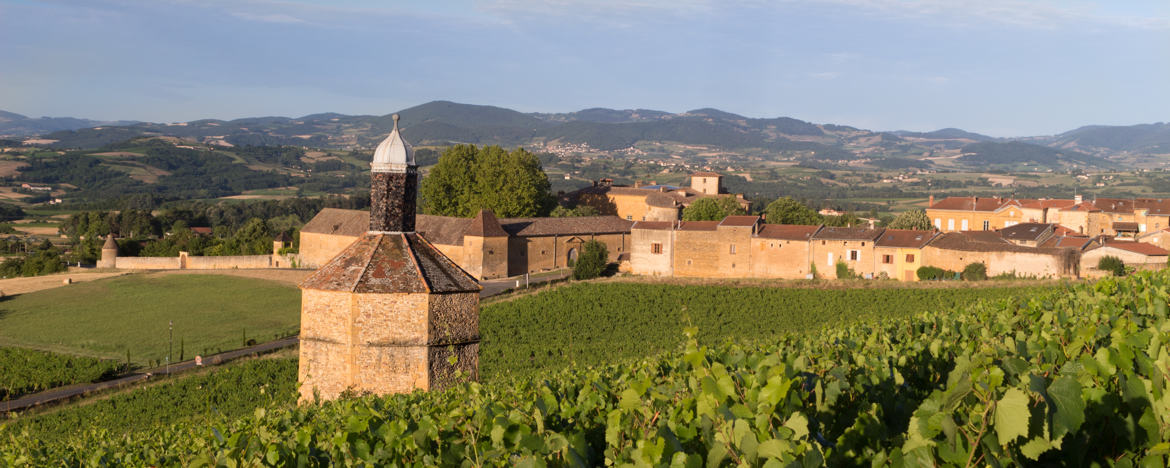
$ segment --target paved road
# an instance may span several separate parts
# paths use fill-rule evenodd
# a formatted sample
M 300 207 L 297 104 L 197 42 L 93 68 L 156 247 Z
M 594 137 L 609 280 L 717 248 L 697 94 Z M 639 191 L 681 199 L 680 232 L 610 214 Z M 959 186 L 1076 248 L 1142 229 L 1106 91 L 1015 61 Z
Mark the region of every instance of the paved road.
M 145 381 L 155 377 L 169 375 L 167 366 L 162 366 L 129 374 L 115 379 L 96 383 L 86 383 L 57 388 L 0 403 L 0 412 L 20 411 L 41 405 L 65 400 L 99 391 L 125 386 L 133 383 Z M 241 357 L 257 355 L 296 345 L 299 340 L 294 336 L 249 347 L 225 352 L 209 356 L 203 359 L 203 366 L 215 366 Z M 169 365 L 169 374 L 183 373 L 198 368 L 194 360 L 189 360 Z
M 497 295 L 505 292 L 510 289 L 519 289 L 525 287 L 525 280 L 522 276 L 497 280 L 481 281 L 482 290 L 480 294 L 481 298 L 485 298 Z M 571 274 L 570 270 L 563 271 L 530 279 L 527 283 L 530 288 L 548 282 L 565 279 Z

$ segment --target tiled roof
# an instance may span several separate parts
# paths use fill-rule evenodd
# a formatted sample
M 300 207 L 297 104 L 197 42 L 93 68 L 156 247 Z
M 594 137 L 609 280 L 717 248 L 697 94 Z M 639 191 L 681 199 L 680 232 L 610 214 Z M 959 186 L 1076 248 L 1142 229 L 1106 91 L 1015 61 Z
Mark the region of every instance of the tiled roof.
M 1013 200 L 1005 199 L 995 197 L 948 197 L 930 206 L 929 209 L 942 210 L 983 211 L 995 211 L 1007 204 L 1019 204 Z
M 719 221 L 681 221 L 678 227 L 678 230 L 689 231 L 716 231 Z
M 1133 200 L 1128 199 L 1110 198 L 1098 198 L 1093 201 L 1095 206 L 1105 212 L 1114 213 L 1132 213 L 1135 207 Z
M 886 229 L 877 240 L 875 245 L 881 247 L 920 248 L 926 245 L 937 233 L 933 231 L 894 229 Z
M 966 236 L 967 239 L 973 242 L 979 242 L 997 244 L 1010 243 L 1002 237 L 999 232 L 993 231 L 963 231 L 962 234 Z
M 1064 210 L 1069 211 L 1087 211 L 1085 212 L 1094 211 L 1101 211 L 1092 202 L 1084 201 L 1084 202 L 1077 204 Z
M 471 219 L 465 218 L 429 215 L 416 215 L 416 232 L 420 233 L 428 240 L 436 244 L 449 245 L 463 245 L 463 236 L 471 223 Z
M 396 234 L 379 233 L 375 234 L 368 233 L 363 235 L 324 266 L 305 279 L 299 286 L 303 289 L 365 293 L 429 293 L 478 292 L 481 288 L 474 279 L 423 238 L 414 233 Z
M 759 222 L 760 218 L 759 216 L 744 215 L 732 215 L 724 218 L 719 224 L 719 226 L 734 227 L 749 227 L 754 225 Z
M 1043 242 L 1040 246 L 1046 248 L 1070 248 L 1078 250 L 1084 250 L 1092 240 L 1092 239 L 1086 236 L 1055 236 Z
M 490 237 L 505 237 L 509 235 L 501 226 L 494 214 L 488 210 L 481 209 L 463 232 L 463 236 Z
M 324 208 L 306 224 L 302 227 L 301 232 L 326 234 L 357 237 L 369 230 L 369 212 L 365 211 L 330 208 Z
M 1048 234 L 1054 228 L 1055 224 L 1035 223 L 1020 223 L 1015 225 L 1003 228 L 999 231 L 1002 237 L 1009 240 L 1028 241 L 1036 241 Z
M 659 192 L 655 192 L 647 195 L 645 200 L 648 206 L 669 208 L 676 207 L 679 203 L 678 198 L 670 194 Z
M 865 228 L 837 227 L 832 227 L 826 226 L 813 235 L 813 239 L 834 240 L 876 240 L 882 233 L 883 229 L 879 228 L 875 229 Z
M 671 230 L 673 227 L 673 222 L 667 221 L 636 221 L 630 229 L 663 230 Z
M 586 217 L 543 218 L 505 218 L 500 220 L 503 229 L 511 235 L 520 237 L 562 235 L 576 235 L 622 233 L 629 233 L 633 222 L 614 216 L 588 216 Z
M 793 225 L 771 224 L 764 224 L 757 233 L 757 237 L 773 239 L 796 240 L 808 240 L 822 227 L 818 225 Z
M 1130 231 L 1135 232 L 1139 231 L 1139 223 L 1135 222 L 1112 222 L 1112 228 L 1116 231 Z
M 722 177 L 722 174 L 717 173 L 713 172 L 697 172 L 690 175 L 693 177 Z
M 1043 253 L 1052 253 L 1055 249 L 1045 249 L 1015 245 L 1000 238 L 998 242 L 989 242 L 978 240 L 978 236 L 972 236 L 973 232 L 952 232 L 938 235 L 928 245 L 939 249 L 965 251 L 1000 252 Z
M 1071 199 L 1020 199 L 1019 202 L 1021 207 L 1034 209 L 1057 208 L 1067 208 L 1076 205 L 1076 201 Z
M 1060 225 L 1055 225 L 1054 230 L 1054 235 L 1059 236 L 1079 236 L 1080 234 L 1079 232 L 1073 229 Z
M 118 248 L 117 244 L 114 239 L 114 234 L 108 234 L 102 248 L 103 250 L 116 249 Z
M 1166 256 L 1170 253 L 1166 250 L 1154 245 L 1141 242 L 1127 241 L 1107 241 L 1104 246 L 1141 254 L 1149 256 Z

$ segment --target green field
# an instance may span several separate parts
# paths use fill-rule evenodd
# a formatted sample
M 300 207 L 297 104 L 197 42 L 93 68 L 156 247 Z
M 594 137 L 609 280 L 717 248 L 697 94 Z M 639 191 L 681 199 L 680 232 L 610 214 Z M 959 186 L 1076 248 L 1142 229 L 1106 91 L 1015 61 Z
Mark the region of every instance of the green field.
M 101 360 L 85 357 L 65 355 L 28 349 L 0 347 L 0 401 L 15 399 L 24 395 L 71 384 L 94 381 L 113 376 L 121 370 L 119 363 L 109 360 Z
M 0 345 L 41 349 L 61 353 L 125 360 L 128 352 L 131 363 L 146 365 L 163 361 L 168 353 L 168 322 L 174 323 L 172 360 L 241 347 L 247 338 L 262 342 L 283 334 L 295 333 L 299 327 L 299 291 L 293 286 L 271 281 L 223 275 L 167 275 L 147 274 L 128 276 L 82 283 L 6 298 L 0 302 Z

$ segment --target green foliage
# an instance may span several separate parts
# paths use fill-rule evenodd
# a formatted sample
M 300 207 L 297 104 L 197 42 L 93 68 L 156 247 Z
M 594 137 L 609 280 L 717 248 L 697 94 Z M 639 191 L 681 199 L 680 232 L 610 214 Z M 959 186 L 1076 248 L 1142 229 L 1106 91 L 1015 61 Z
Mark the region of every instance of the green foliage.
M 1126 267 L 1124 263 L 1120 258 L 1113 256 L 1105 256 L 1099 259 L 1097 267 L 1100 270 L 1110 272 L 1114 277 L 1126 276 Z
M 50 353 L 42 351 L 7 347 L 0 347 L 0 385 L 0 401 L 18 398 L 23 395 L 71 384 L 97 381 L 114 375 L 122 368 L 114 361 Z
M 767 223 L 777 224 L 816 225 L 820 224 L 823 220 L 821 216 L 810 208 L 802 203 L 790 197 L 783 197 L 771 202 L 765 209 Z
M 430 214 L 450 216 L 471 217 L 481 209 L 489 209 L 499 217 L 530 217 L 547 215 L 555 205 L 555 201 L 549 191 L 550 185 L 539 159 L 531 153 L 521 148 L 508 152 L 498 146 L 486 146 L 480 149 L 474 145 L 457 145 L 447 149 L 439 158 L 438 162 L 421 182 L 420 191 L 423 212 Z
M 46 239 L 23 256 L 11 257 L 0 263 L 0 277 L 6 278 L 39 276 L 66 271 L 66 266 L 61 256 L 61 251 Z
M 956 272 L 936 267 L 928 266 L 922 266 L 917 269 L 916 274 L 919 280 L 951 280 L 956 279 Z
M 684 346 L 652 358 L 605 367 L 575 368 L 493 384 L 466 383 L 443 392 L 356 398 L 302 407 L 272 406 L 241 417 L 217 417 L 129 434 L 92 426 L 57 442 L 10 430 L 0 444 L 5 463 L 13 465 L 390 465 L 541 466 L 545 465 L 816 466 L 1065 466 L 1076 465 L 1165 466 L 1170 437 L 1170 413 L 1167 409 L 1170 326 L 1166 303 L 1170 281 L 1167 273 L 1142 273 L 1122 281 L 1109 279 L 1015 299 L 976 302 L 957 310 L 935 310 L 878 321 L 868 321 L 751 341 L 703 344 L 689 327 Z
M 838 261 L 835 266 L 837 279 L 854 279 L 859 276 L 843 261 Z
M 8 203 L 0 203 L 0 221 L 9 221 L 18 220 L 24 218 L 25 214 L 24 210 L 18 206 Z
M 582 204 L 572 208 L 568 208 L 559 205 L 550 212 L 549 217 L 573 217 L 596 216 L 600 214 L 596 208 L 589 205 Z
M 721 220 L 730 215 L 741 215 L 746 213 L 740 205 L 736 198 L 732 196 L 718 196 L 701 198 L 693 202 L 683 210 L 682 214 L 683 220 L 690 221 L 708 221 Z
M 890 222 L 888 227 L 895 229 L 929 230 L 933 230 L 934 227 L 923 209 L 912 209 L 901 213 Z
M 825 226 L 838 227 L 856 227 L 866 225 L 859 217 L 851 213 L 845 213 L 845 214 L 834 216 L 822 216 L 822 222 Z
M 980 281 L 988 279 L 987 268 L 985 264 L 981 262 L 974 262 L 965 266 L 961 274 L 962 279 L 970 281 Z
M 601 275 L 608 265 L 608 250 L 605 244 L 599 241 L 591 240 L 582 245 L 580 253 L 573 267 L 573 279 L 582 280 L 595 278 Z
M 115 434 L 150 432 L 177 422 L 198 423 L 225 418 L 236 418 L 251 414 L 261 407 L 291 406 L 296 400 L 297 359 L 273 358 L 242 361 L 215 368 L 206 373 L 163 380 L 157 384 L 124 392 L 84 405 L 70 406 L 57 411 L 21 418 L 11 423 L 9 430 L 15 433 L 23 432 L 40 440 L 62 442 L 76 432 L 78 427 L 97 427 Z

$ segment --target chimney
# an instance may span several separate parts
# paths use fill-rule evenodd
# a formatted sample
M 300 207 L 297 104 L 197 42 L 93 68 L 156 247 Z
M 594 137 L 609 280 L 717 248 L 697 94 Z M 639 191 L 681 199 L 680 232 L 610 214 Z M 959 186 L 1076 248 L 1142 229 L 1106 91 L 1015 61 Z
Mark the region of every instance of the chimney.
M 418 176 L 413 150 L 409 144 L 401 137 L 398 126 L 399 115 L 393 114 L 394 128 L 388 137 L 376 148 L 371 165 L 371 197 L 370 232 L 413 232 L 415 228 L 416 203 Z
M 641 180 L 635 180 L 634 184 L 634 188 L 641 188 L 643 184 Z
M 1083 201 L 1083 195 L 1078 194 L 1074 196 L 1074 202 L 1077 204 L 1081 204 Z
M 928 207 L 930 207 L 934 205 L 934 196 L 932 193 L 929 197 L 928 202 Z

